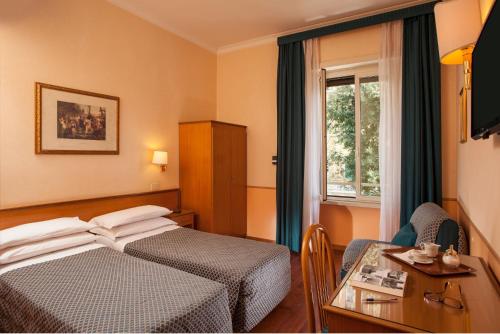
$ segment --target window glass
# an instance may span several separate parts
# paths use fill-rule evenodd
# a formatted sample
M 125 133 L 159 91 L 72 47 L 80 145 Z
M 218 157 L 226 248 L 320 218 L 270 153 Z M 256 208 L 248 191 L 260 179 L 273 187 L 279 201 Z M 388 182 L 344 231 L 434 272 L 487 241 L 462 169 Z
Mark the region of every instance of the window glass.
M 330 79 L 327 81 L 326 94 L 326 129 L 327 133 L 326 137 L 327 143 L 327 193 L 331 196 L 348 196 L 352 197 L 356 196 L 355 175 L 355 84 L 354 76 L 342 78 Z
M 326 79 L 326 112 L 325 123 L 326 156 L 324 160 L 326 164 L 326 195 L 331 197 L 368 198 L 378 198 L 380 194 L 379 159 L 380 88 L 378 77 L 375 71 L 359 71 L 353 70 L 353 75 Z
M 360 150 L 361 184 L 360 191 L 363 196 L 380 196 L 379 161 L 379 136 L 380 102 L 380 94 L 378 76 L 360 78 L 360 111 L 361 115 L 360 136 Z

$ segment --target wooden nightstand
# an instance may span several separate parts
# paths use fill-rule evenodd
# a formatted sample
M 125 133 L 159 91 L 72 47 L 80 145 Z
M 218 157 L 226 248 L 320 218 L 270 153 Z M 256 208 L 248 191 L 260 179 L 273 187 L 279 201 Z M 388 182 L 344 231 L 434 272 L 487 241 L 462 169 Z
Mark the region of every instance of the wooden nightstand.
M 176 213 L 172 213 L 166 217 L 176 222 L 180 226 L 195 229 L 195 215 L 194 211 L 190 210 L 183 209 L 181 212 Z

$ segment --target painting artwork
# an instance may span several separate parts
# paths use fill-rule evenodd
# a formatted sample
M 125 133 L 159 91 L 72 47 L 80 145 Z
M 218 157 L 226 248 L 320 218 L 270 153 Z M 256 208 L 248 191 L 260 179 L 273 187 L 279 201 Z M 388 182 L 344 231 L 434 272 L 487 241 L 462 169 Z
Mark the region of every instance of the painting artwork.
M 106 140 L 106 108 L 63 101 L 57 101 L 57 134 L 58 138 L 92 140 Z
M 35 126 L 36 132 L 35 153 L 40 154 L 119 154 L 119 98 L 114 96 L 40 83 L 35 83 L 35 90 Z

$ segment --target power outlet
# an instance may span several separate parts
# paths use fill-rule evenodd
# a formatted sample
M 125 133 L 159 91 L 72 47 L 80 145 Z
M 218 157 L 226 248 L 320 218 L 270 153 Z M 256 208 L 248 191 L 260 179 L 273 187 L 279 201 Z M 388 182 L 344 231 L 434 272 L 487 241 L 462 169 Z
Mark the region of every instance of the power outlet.
M 156 191 L 160 190 L 160 183 L 158 182 L 154 182 L 150 184 L 150 190 L 152 191 Z

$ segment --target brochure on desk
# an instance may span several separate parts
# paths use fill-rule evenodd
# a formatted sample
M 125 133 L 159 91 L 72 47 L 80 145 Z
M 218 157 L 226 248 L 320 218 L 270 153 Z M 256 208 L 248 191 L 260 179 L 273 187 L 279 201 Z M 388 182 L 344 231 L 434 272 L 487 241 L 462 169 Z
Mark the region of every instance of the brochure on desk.
M 396 271 L 370 265 L 362 265 L 359 271 L 352 274 L 351 283 L 352 286 L 398 296 L 403 298 L 408 273 L 403 271 Z

